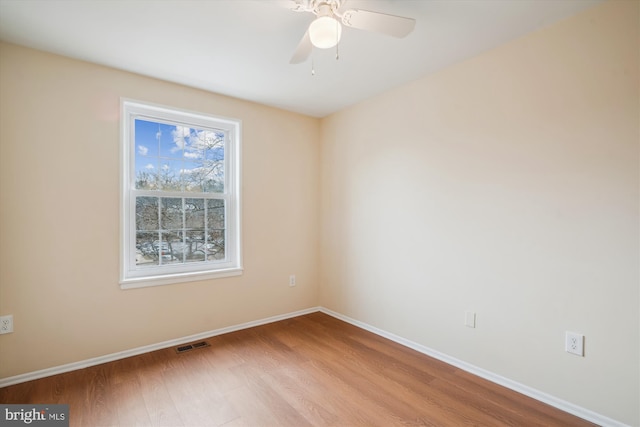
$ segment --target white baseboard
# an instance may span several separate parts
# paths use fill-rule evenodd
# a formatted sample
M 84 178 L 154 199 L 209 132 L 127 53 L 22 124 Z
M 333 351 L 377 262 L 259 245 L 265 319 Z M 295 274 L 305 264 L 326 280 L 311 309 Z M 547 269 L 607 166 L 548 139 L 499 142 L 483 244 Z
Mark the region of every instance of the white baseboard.
M 500 385 L 586 420 L 604 427 L 630 427 L 625 424 L 571 403 L 535 389 L 465 362 L 396 335 L 343 315 L 326 308 L 320 307 L 321 312 L 361 328 L 429 356 Z
M 320 307 L 313 307 L 307 309 L 276 316 L 209 331 L 145 346 L 80 361 L 36 371 L 0 379 L 0 388 L 63 373 L 81 369 L 146 353 L 187 343 L 227 333 L 262 325 L 315 312 L 320 311 Z
M 434 350 L 422 345 L 323 307 L 313 307 L 307 309 L 218 329 L 192 335 L 94 358 L 0 379 L 0 388 L 12 385 L 110 362 L 145 353 L 179 345 L 223 334 L 279 321 L 319 311 L 346 322 L 432 357 L 468 372 L 515 391 L 601 426 L 612 427 L 630 427 L 625 424 L 527 386 Z

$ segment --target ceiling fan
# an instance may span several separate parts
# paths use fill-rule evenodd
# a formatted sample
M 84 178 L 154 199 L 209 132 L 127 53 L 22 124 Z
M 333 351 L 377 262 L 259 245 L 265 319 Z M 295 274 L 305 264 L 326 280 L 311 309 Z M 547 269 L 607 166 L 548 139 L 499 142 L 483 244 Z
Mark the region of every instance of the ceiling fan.
M 317 16 L 311 23 L 297 47 L 290 61 L 291 65 L 303 62 L 308 58 L 312 51 L 314 46 L 324 49 L 336 46 L 340 40 L 342 31 L 342 25 L 353 28 L 381 33 L 399 38 L 405 37 L 414 30 L 415 19 L 359 9 L 349 9 L 341 12 L 340 7 L 344 4 L 344 0 L 293 0 L 295 5 L 293 10 L 299 12 L 310 12 Z

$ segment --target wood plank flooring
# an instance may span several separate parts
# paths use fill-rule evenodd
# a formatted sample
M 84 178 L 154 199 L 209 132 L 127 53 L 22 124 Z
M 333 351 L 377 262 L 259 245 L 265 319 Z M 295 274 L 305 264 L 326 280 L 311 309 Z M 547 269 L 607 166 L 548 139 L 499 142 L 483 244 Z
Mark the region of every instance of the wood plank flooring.
M 70 425 L 86 427 L 113 426 L 222 426 L 229 427 L 296 426 L 589 426 L 593 424 L 470 374 L 322 313 L 311 314 L 206 339 L 212 345 L 177 355 L 174 349 L 167 349 L 0 389 L 0 403 L 65 403 L 70 405 Z

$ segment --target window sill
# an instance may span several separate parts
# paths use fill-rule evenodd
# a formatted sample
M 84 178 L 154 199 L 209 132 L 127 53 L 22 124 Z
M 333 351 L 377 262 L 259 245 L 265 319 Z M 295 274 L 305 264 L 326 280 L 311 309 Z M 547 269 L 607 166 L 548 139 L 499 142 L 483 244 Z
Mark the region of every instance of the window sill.
M 230 268 L 222 270 L 203 272 L 182 273 L 157 276 L 151 276 L 136 278 L 120 279 L 120 288 L 124 290 L 129 289 L 133 289 L 147 287 L 167 285 L 194 281 L 198 281 L 243 275 L 243 268 Z

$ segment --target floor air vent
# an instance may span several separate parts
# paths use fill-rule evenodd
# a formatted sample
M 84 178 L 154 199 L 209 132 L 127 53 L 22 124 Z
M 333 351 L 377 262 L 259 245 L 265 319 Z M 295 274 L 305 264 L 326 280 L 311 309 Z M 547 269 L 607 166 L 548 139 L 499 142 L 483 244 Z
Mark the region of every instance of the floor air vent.
M 201 341 L 196 343 L 183 345 L 176 348 L 176 353 L 182 353 L 196 349 L 210 346 L 210 344 L 209 343 L 205 341 Z

